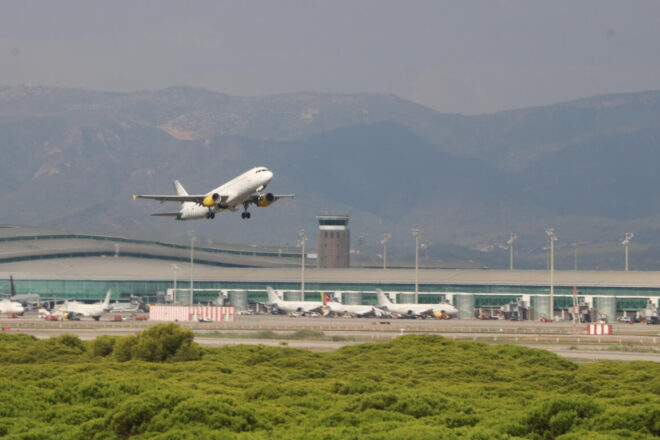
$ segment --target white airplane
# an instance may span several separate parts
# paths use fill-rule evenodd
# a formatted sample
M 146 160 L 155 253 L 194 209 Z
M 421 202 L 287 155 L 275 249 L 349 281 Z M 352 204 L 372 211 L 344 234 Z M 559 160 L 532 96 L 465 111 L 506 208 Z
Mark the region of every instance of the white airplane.
M 140 198 L 157 200 L 161 202 L 170 201 L 181 202 L 181 207 L 178 212 L 156 213 L 150 215 L 155 216 L 164 216 L 173 217 L 178 220 L 213 219 L 216 213 L 226 210 L 234 212 L 242 205 L 244 209 L 242 219 L 249 219 L 251 215 L 248 209 L 250 204 L 254 204 L 258 207 L 265 207 L 282 198 L 294 198 L 295 194 L 277 195 L 270 193 L 263 194 L 262 192 L 272 180 L 274 174 L 265 167 L 255 167 L 245 172 L 239 176 L 205 194 L 197 195 L 189 195 L 178 180 L 174 180 L 174 188 L 178 195 L 133 195 L 134 199 Z
M 111 289 L 108 289 L 104 302 L 100 302 L 91 304 L 82 303 L 77 301 L 66 301 L 62 304 L 55 306 L 55 313 L 64 313 L 85 316 L 91 317 L 98 321 L 103 313 L 110 311 L 111 307 L 110 305 Z
M 25 309 L 21 303 L 7 299 L 0 299 L 0 313 L 7 313 L 24 314 Z
M 354 315 L 358 317 L 366 317 L 370 316 L 377 317 L 381 317 L 385 315 L 384 311 L 372 305 L 346 305 L 336 301 L 331 301 L 329 297 L 323 292 L 324 303 L 324 307 L 328 308 L 330 312 L 338 314 L 347 314 Z
M 380 289 L 376 289 L 379 307 L 389 312 L 408 317 L 440 317 L 444 314 L 450 317 L 454 316 L 458 314 L 458 309 L 451 305 L 446 303 L 432 304 L 393 304 Z
M 306 314 L 321 310 L 323 306 L 323 301 L 285 301 L 282 294 L 275 291 L 269 286 L 267 286 L 268 297 L 268 301 L 266 304 L 271 307 L 277 307 L 278 310 L 284 313 L 297 313 Z

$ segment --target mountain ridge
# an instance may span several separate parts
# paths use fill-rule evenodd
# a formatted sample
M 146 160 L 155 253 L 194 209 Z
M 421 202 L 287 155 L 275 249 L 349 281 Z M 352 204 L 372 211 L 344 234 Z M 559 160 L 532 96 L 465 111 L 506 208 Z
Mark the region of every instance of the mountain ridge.
M 0 187 L 0 222 L 118 232 L 128 228 L 139 234 L 166 234 L 181 238 L 193 226 L 201 237 L 227 242 L 262 242 L 279 245 L 283 236 L 294 243 L 298 228 L 315 229 L 314 216 L 321 212 L 349 212 L 354 236 L 368 236 L 365 248 L 376 254 L 381 233 L 393 232 L 392 251 L 409 252 L 409 228 L 418 226 L 432 242 L 474 246 L 505 241 L 510 230 L 524 231 L 518 242 L 530 255 L 540 252 L 544 241 L 543 229 L 558 220 L 565 226 L 558 236 L 600 244 L 607 235 L 622 235 L 624 229 L 636 228 L 636 240 L 652 244 L 660 227 L 660 199 L 655 190 L 660 184 L 654 165 L 660 161 L 660 91 L 651 91 L 584 98 L 565 103 L 472 116 L 445 114 L 388 94 L 339 94 L 308 92 L 242 98 L 189 87 L 127 93 L 87 91 L 83 89 L 0 87 Z M 279 202 L 266 210 L 257 209 L 250 223 L 225 213 L 214 222 L 176 223 L 147 216 L 158 209 L 149 203 L 137 204 L 129 202 L 131 193 L 168 193 L 173 179 L 180 179 L 190 192 L 202 192 L 255 165 L 267 165 L 277 173 L 269 191 L 298 194 L 295 201 Z M 657 262 L 648 256 L 649 268 Z M 580 239 L 571 229 L 586 235 Z

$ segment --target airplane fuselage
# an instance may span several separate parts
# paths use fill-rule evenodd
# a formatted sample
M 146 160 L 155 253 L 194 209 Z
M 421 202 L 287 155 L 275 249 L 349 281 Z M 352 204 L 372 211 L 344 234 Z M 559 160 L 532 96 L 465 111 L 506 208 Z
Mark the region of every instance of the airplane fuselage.
M 270 287 L 267 287 L 268 301 L 266 304 L 271 307 L 277 307 L 278 310 L 284 313 L 309 313 L 313 311 L 320 311 L 323 306 L 323 301 L 285 301 L 281 292 L 279 293 L 275 291 Z
M 278 310 L 284 313 L 309 313 L 313 311 L 320 310 L 323 305 L 322 302 L 312 301 L 287 301 L 279 300 L 275 302 L 270 304 L 276 306 Z
M 377 289 L 378 307 L 389 312 L 407 316 L 436 316 L 442 314 L 450 316 L 454 316 L 458 314 L 458 309 L 452 305 L 447 303 L 431 304 L 409 304 L 405 303 L 401 304 L 397 304 L 393 303 L 387 299 L 383 292 Z
M 325 306 L 335 313 L 346 313 L 358 316 L 383 316 L 383 311 L 375 306 L 365 305 L 348 305 L 333 301 L 325 303 Z
M 227 197 L 226 201 L 215 205 L 211 207 L 202 206 L 193 202 L 184 202 L 181 209 L 181 214 L 178 220 L 189 220 L 204 219 L 208 218 L 211 212 L 214 214 L 228 209 L 232 210 L 242 205 L 250 200 L 254 194 L 260 192 L 267 187 L 273 178 L 273 173 L 264 167 L 256 167 L 247 171 L 226 183 L 208 192 L 206 195 L 219 194 Z
M 15 313 L 19 314 L 24 313 L 25 309 L 22 304 L 14 301 L 6 300 L 8 299 L 0 300 L 0 313 Z
M 76 301 L 72 301 L 67 303 L 57 309 L 61 312 L 73 313 L 94 318 L 99 317 L 105 312 L 105 307 L 101 304 L 88 304 L 80 303 Z
M 378 306 L 390 312 L 402 315 L 433 315 L 443 313 L 449 316 L 457 315 L 458 311 L 454 306 L 447 304 L 387 304 Z
M 110 310 L 110 303 L 111 289 L 109 289 L 106 294 L 105 300 L 102 302 L 90 304 L 83 303 L 76 301 L 67 301 L 64 303 L 55 307 L 56 312 L 61 313 L 68 313 L 91 317 L 97 320 L 106 312 Z

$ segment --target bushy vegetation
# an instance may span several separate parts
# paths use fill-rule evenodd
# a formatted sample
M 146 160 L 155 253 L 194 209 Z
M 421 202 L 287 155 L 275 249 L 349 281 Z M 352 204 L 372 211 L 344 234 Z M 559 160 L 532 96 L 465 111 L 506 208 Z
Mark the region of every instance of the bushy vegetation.
M 130 438 L 179 439 L 217 438 L 368 439 L 458 439 L 566 439 L 653 438 L 660 435 L 660 364 L 639 362 L 623 363 L 605 362 L 577 365 L 545 351 L 503 345 L 495 346 L 472 342 L 453 342 L 438 336 L 407 335 L 389 342 L 348 346 L 331 353 L 315 353 L 283 347 L 241 346 L 206 349 L 195 345 L 189 332 L 175 325 L 158 325 L 132 337 L 101 337 L 86 343 L 71 334 L 41 341 L 25 335 L 0 335 L 0 434 L 9 438 L 118 439 Z

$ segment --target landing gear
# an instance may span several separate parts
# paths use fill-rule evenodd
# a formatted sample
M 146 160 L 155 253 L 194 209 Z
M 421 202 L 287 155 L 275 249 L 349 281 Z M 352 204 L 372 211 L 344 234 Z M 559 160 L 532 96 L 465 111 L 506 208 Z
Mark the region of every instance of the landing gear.
M 211 209 L 210 207 L 209 210 L 206 216 L 207 219 L 213 219 L 215 218 L 215 214 Z
M 251 215 L 248 211 L 249 204 L 250 203 L 246 202 L 242 205 L 244 206 L 244 211 L 241 215 L 243 219 L 248 219 L 252 216 Z

